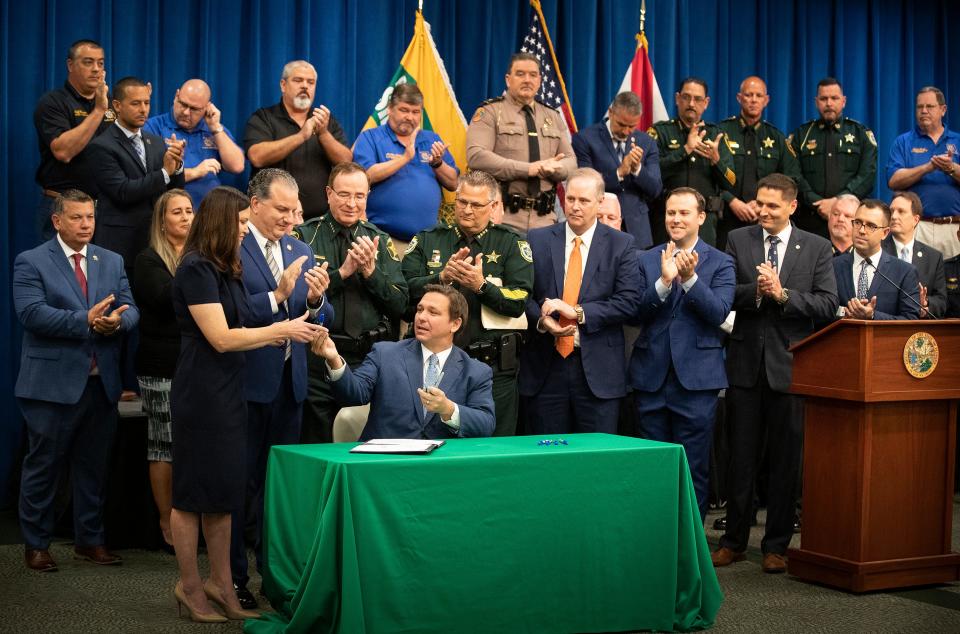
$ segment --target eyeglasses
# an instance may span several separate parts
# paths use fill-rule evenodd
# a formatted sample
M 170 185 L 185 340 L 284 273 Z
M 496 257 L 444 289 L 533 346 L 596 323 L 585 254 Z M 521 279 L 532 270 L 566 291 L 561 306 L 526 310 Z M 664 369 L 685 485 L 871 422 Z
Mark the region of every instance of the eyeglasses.
M 334 190 L 334 193 L 339 200 L 343 202 L 347 202 L 353 200 L 358 203 L 362 203 L 366 201 L 368 195 L 365 193 L 355 193 Z
M 193 114 L 199 114 L 204 112 L 206 108 L 200 108 L 191 106 L 179 99 L 177 99 L 176 102 L 178 106 L 182 109 L 187 111 Z
M 706 97 L 697 95 L 696 96 L 683 93 L 678 95 L 681 102 L 693 102 L 697 104 L 701 104 L 705 102 Z
M 482 211 L 488 205 L 493 202 L 492 200 L 481 203 L 482 202 L 467 201 L 456 197 L 455 202 L 455 206 L 459 209 L 464 209 L 468 207 L 471 211 L 476 212 Z
M 887 228 L 890 225 L 879 226 L 873 223 L 868 222 L 866 223 L 859 219 L 855 219 L 851 221 L 852 226 L 855 231 L 859 231 L 861 228 L 865 229 L 868 234 L 871 234 L 875 232 L 879 229 Z

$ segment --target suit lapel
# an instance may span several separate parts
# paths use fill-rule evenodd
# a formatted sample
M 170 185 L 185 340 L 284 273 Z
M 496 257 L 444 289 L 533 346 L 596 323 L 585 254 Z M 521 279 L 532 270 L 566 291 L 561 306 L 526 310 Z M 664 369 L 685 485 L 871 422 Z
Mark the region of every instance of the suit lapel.
M 608 249 L 609 235 L 603 230 L 608 228 L 596 221 L 593 238 L 593 242 L 590 246 L 589 251 L 583 273 L 578 301 L 582 301 L 584 295 L 587 288 L 594 278 L 599 266 L 600 259 L 605 256 L 605 251 Z
M 411 397 L 414 403 L 414 410 L 421 427 L 425 424 L 423 409 L 423 405 L 419 398 L 417 390 L 422 387 L 423 367 L 421 344 L 416 340 L 409 340 L 414 342 L 408 345 L 408 350 L 403 356 L 410 388 Z
M 753 269 L 754 279 L 757 277 L 756 273 L 755 266 L 767 261 L 766 256 L 766 246 L 764 243 L 764 237 L 762 228 L 758 225 L 754 225 L 751 229 L 752 238 L 750 241 L 750 248 L 751 262 L 748 266 Z
M 613 138 L 610 134 L 606 123 L 601 122 L 599 132 L 599 136 L 602 143 L 607 149 L 615 165 L 619 166 L 619 162 L 618 162 Z
M 782 285 L 786 285 L 796 262 L 801 255 L 804 245 L 798 229 L 794 226 L 791 232 L 790 238 L 784 251 L 783 260 L 779 275 L 780 279 Z
M 269 288 L 276 289 L 276 281 L 266 262 L 263 254 L 260 249 L 256 239 L 252 233 L 248 233 L 243 241 L 243 247 L 257 267 L 263 277 Z
M 132 160 L 139 170 L 145 174 L 146 170 L 133 146 L 133 142 L 126 136 L 125 132 L 116 125 L 113 125 L 113 132 L 119 144 Z M 145 153 L 146 151 L 146 143 L 145 145 Z
M 847 254 L 838 257 L 844 258 L 840 268 L 840 272 L 837 276 L 838 291 L 839 297 L 855 298 L 856 294 L 852 279 L 853 259 L 852 253 L 847 261 Z
M 80 286 L 71 263 L 65 255 L 56 237 L 55 237 L 48 243 L 50 252 L 50 256 L 55 266 L 65 276 L 67 284 L 73 289 L 78 300 L 80 300 L 82 305 L 88 307 L 88 302 L 87 298 L 83 297 Z M 88 246 L 88 255 L 90 251 Z
M 883 279 L 882 275 L 889 277 L 889 267 L 893 257 L 881 249 L 879 263 L 875 272 L 868 291 L 868 299 L 876 295 L 877 288 L 879 284 Z
M 147 134 L 141 130 L 141 137 L 144 143 L 145 153 L 145 158 L 147 166 L 146 172 L 162 168 L 162 159 L 163 155 L 166 151 L 166 147 L 162 140 L 159 146 L 156 142 L 157 138 Z
M 556 286 L 554 294 L 558 297 L 562 296 L 564 285 L 564 272 L 566 237 L 566 223 L 560 223 L 555 225 L 553 230 L 555 238 L 551 242 L 551 256 L 554 269 Z
M 99 299 L 99 287 L 101 276 L 99 256 L 93 245 L 88 245 L 87 250 L 87 275 L 88 297 L 88 304 L 96 303 Z

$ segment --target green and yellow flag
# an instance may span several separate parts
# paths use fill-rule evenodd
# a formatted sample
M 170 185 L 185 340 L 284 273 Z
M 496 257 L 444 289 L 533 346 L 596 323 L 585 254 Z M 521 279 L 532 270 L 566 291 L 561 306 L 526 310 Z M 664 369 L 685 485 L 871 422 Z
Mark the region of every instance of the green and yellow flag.
M 395 86 L 401 83 L 415 83 L 424 95 L 423 118 L 422 128 L 437 133 L 447 145 L 460 171 L 466 171 L 466 120 L 459 106 L 447 73 L 432 36 L 430 26 L 424 19 L 419 9 L 416 13 L 414 35 L 400 62 L 400 66 L 394 74 L 371 115 L 364 126 L 364 130 L 386 123 L 388 102 Z M 440 219 L 451 219 L 454 194 L 444 190 Z

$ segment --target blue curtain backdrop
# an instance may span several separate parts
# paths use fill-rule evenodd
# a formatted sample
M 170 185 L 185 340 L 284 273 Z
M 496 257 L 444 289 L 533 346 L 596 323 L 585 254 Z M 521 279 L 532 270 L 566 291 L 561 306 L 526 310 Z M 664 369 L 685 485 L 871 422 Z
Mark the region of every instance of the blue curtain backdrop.
M 354 138 L 392 75 L 412 35 L 416 0 L 305 1 L 301 0 L 186 0 L 1 2 L 0 7 L 0 184 L 0 221 L 6 230 L 0 239 L 0 277 L 9 281 L 15 254 L 36 244 L 34 214 L 40 195 L 33 178 L 39 155 L 31 115 L 40 94 L 64 83 L 66 49 L 75 39 L 93 38 L 105 45 L 108 81 L 135 74 L 153 83 L 153 112 L 168 111 L 174 91 L 185 78 L 205 77 L 227 125 L 240 138 L 246 118 L 258 107 L 278 101 L 280 67 L 293 58 L 306 58 L 318 68 L 317 102 L 326 104 Z M 735 98 L 741 78 L 754 73 L 766 78 L 772 102 L 765 116 L 786 132 L 815 115 L 815 82 L 830 74 L 842 80 L 848 99 L 846 113 L 872 127 L 880 144 L 880 179 L 891 142 L 913 124 L 913 99 L 916 88 L 931 83 L 943 89 L 952 108 L 960 85 L 960 66 L 950 63 L 947 28 L 960 20 L 960 4 L 943 0 L 923 3 L 899 0 L 647 0 L 647 29 L 654 67 L 670 114 L 677 81 L 688 74 L 701 76 L 710 84 L 711 102 L 705 118 L 716 121 L 739 111 Z M 543 0 L 543 9 L 579 125 L 586 126 L 602 116 L 633 54 L 640 0 Z M 425 0 L 423 8 L 467 119 L 481 100 L 502 92 L 505 61 L 516 50 L 531 11 L 524 0 Z M 8 290 L 0 295 L 0 353 L 0 503 L 19 441 L 21 424 L 12 391 L 19 363 L 20 334 Z M 885 184 L 880 181 L 877 194 L 887 196 Z

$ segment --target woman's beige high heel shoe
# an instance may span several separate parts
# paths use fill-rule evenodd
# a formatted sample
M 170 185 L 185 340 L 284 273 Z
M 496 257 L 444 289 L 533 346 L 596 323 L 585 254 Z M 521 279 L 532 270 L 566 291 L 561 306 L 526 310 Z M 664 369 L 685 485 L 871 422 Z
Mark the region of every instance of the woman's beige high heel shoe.
M 194 611 L 187 602 L 182 586 L 182 582 L 178 581 L 174 589 L 174 595 L 178 604 L 178 616 L 182 616 L 182 608 L 186 607 L 188 614 L 192 621 L 200 623 L 223 623 L 229 620 L 225 617 L 217 613 L 209 614 L 201 614 Z

